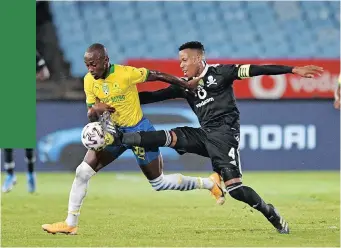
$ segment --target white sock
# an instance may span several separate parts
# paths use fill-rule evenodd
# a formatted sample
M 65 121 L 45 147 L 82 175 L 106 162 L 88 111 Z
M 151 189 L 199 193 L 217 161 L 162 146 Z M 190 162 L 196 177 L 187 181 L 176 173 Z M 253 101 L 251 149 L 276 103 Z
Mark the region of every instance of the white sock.
M 68 211 L 68 215 L 66 219 L 66 223 L 70 226 L 77 226 L 80 213 L 80 210 L 84 199 L 86 195 L 89 182 L 90 178 L 97 173 L 85 162 L 82 162 L 77 168 L 75 178 L 73 182 L 69 197 Z
M 167 190 L 176 190 L 185 191 L 197 189 L 210 189 L 214 186 L 214 182 L 208 178 L 195 177 L 185 176 L 181 174 L 173 174 L 165 175 L 161 174 L 158 178 L 149 181 L 152 186 L 156 191 Z

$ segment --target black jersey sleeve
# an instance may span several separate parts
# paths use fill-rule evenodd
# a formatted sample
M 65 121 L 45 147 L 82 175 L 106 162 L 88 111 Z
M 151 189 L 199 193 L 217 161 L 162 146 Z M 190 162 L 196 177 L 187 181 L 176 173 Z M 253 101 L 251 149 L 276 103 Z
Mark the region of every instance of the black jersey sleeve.
M 140 103 L 143 104 L 147 104 L 151 103 L 158 102 L 170 99 L 183 98 L 185 98 L 185 89 L 183 89 L 177 86 L 173 85 L 172 85 L 168 87 L 167 88 L 152 92 L 139 92 Z
M 233 81 L 233 80 L 237 80 L 262 75 L 276 75 L 283 74 L 292 73 L 293 67 L 289 66 L 279 65 L 262 65 L 242 64 L 228 64 L 224 65 L 221 65 L 220 68 L 221 72 L 224 76 L 224 77 Z

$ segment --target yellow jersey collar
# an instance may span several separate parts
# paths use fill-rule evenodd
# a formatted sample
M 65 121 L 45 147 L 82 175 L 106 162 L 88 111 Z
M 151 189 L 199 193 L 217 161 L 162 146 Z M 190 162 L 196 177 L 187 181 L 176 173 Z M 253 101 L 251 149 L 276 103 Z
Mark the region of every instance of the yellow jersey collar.
M 107 78 L 110 74 L 114 73 L 115 67 L 115 65 L 114 64 L 110 64 L 109 67 L 109 69 L 106 74 L 104 78 Z

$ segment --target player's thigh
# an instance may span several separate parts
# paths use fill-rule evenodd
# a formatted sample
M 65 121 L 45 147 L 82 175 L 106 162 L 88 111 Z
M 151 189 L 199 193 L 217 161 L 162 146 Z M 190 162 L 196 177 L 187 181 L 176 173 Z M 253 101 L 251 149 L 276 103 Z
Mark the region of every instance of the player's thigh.
M 8 163 L 12 162 L 13 160 L 13 149 L 11 148 L 5 148 L 4 151 L 4 161 Z
M 242 177 L 242 172 L 240 160 L 239 145 L 239 131 L 235 131 L 233 132 L 228 130 L 224 131 L 218 130 L 220 131 L 213 131 L 209 133 L 206 146 L 210 157 L 212 162 L 213 170 L 222 176 L 225 182 L 232 179 Z
M 86 162 L 93 170 L 97 172 L 112 162 L 120 156 L 126 149 L 125 147 L 121 146 L 109 146 L 104 149 L 105 150 L 97 151 L 88 150 L 84 158 L 84 162 Z
M 34 149 L 30 148 L 27 148 L 26 147 L 25 152 L 26 157 L 30 158 L 34 156 Z
M 136 160 L 142 171 L 148 180 L 152 180 L 160 176 L 162 172 L 163 163 L 161 153 L 159 149 L 160 148 L 146 148 L 135 146 L 131 148 L 135 156 Z M 142 131 L 155 131 L 155 129 L 151 122 L 147 119 L 145 117 L 140 123 L 140 124 L 133 129 L 127 130 L 127 132 Z
M 201 128 L 183 127 L 178 127 L 171 130 L 176 134 L 177 138 L 177 142 L 175 146 L 173 147 L 179 154 L 191 153 L 199 155 L 206 157 L 209 157 L 209 155 L 205 145 L 207 138 L 206 134 Z

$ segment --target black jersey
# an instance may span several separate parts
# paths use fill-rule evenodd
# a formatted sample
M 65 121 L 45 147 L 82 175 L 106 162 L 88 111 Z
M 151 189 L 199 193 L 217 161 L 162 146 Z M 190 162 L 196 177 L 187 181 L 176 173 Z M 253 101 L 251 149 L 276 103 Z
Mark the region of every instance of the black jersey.
M 234 123 L 239 122 L 239 111 L 236 105 L 236 102 L 233 90 L 233 84 L 234 80 L 243 78 L 248 76 L 248 69 L 249 65 L 218 65 L 206 65 L 202 74 L 203 78 L 198 87 L 196 95 L 183 88 L 173 85 L 169 86 L 168 88 L 153 92 L 143 92 L 139 94 L 141 103 L 143 104 L 177 98 L 185 98 L 197 116 L 201 126 L 206 127 L 218 125 L 223 120 L 225 124 L 234 125 Z

